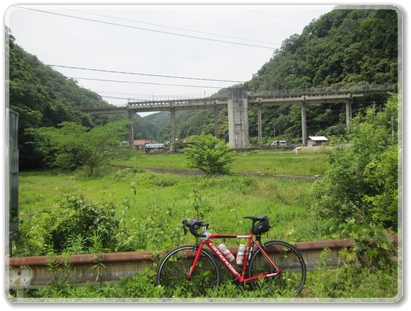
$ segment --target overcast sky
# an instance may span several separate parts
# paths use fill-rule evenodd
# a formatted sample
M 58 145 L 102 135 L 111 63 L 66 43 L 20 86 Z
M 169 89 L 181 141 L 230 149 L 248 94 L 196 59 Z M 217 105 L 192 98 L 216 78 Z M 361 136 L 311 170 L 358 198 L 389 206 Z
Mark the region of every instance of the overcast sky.
M 333 9 L 334 5 L 197 5 L 78 5 L 48 4 L 44 5 L 28 4 L 17 4 L 9 7 L 5 13 L 5 22 L 16 39 L 16 43 L 27 52 L 36 56 L 43 63 L 49 65 L 66 76 L 77 80 L 79 85 L 97 93 L 111 104 L 124 105 L 130 100 L 187 97 L 200 97 L 213 94 L 222 88 L 247 81 L 272 57 L 275 49 L 279 49 L 283 41 L 294 34 L 300 34 L 310 22 Z
M 9 27 L 19 46 L 29 53 L 36 55 L 43 64 L 83 68 L 75 69 L 52 67 L 69 77 L 77 78 L 79 85 L 98 93 L 111 104 L 122 105 L 127 104 L 127 99 L 157 96 L 198 96 L 211 94 L 236 83 L 214 80 L 248 81 L 272 56 L 273 51 L 281 46 L 282 42 L 293 34 L 301 34 L 303 28 L 313 20 L 332 10 L 335 5 L 321 5 L 309 4 L 305 6 L 256 5 L 180 6 L 176 5 L 164 6 L 88 5 L 66 6 L 60 5 L 15 5 L 6 0 L 1 2 L 5 24 Z M 387 4 L 387 1 L 375 0 L 337 2 L 340 4 Z M 409 17 L 409 1 L 398 0 L 390 4 L 397 4 L 404 10 L 405 20 Z M 408 52 L 409 22 L 404 22 L 404 52 Z M 117 74 L 85 69 L 128 72 L 136 74 Z M 161 78 L 149 75 L 186 77 L 194 79 Z M 375 306 L 349 306 L 355 310 L 364 310 Z M 132 82 L 107 82 L 88 80 L 83 78 Z M 275 307 L 295 310 L 299 308 L 288 305 Z M 3 172 L 5 161 L 1 161 L 0 170 L 2 176 L 6 176 Z M 406 308 L 409 300 L 395 307 Z M 5 309 L 12 309 L 12 304 L 4 302 Z M 78 306 L 82 310 L 95 309 L 90 305 L 86 307 Z M 330 2 L 317 0 L 315 4 Z M 4 195 L 2 186 L 0 196 L 2 200 Z M 5 121 L 0 117 L 1 128 Z M 410 135 L 404 135 L 404 140 L 409 139 Z M 409 268 L 405 274 L 409 280 Z M 180 85 L 191 85 L 195 87 L 184 87 Z M 4 137 L 0 135 L 2 147 Z M 405 121 L 411 117 L 408 112 Z M 269 1 L 259 0 L 259 4 Z M 27 0 L 23 3 L 34 2 Z

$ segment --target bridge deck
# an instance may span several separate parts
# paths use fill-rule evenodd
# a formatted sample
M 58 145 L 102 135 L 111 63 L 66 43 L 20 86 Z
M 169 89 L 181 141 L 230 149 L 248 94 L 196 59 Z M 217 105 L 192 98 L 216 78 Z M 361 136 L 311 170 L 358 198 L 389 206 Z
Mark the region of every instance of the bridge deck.
M 90 114 L 99 114 L 124 113 L 129 111 L 136 112 L 167 111 L 171 109 L 178 110 L 211 109 L 216 109 L 226 108 L 228 104 L 228 98 L 222 98 L 215 99 L 209 98 L 204 98 L 202 99 L 186 99 L 153 101 L 137 102 L 129 102 L 126 106 L 120 107 L 98 107 L 94 108 L 86 107 L 79 107 L 78 110 Z M 248 96 L 248 107 L 254 107 L 261 104 L 262 107 L 286 105 L 292 105 L 301 104 L 306 100 L 307 105 L 314 104 L 339 103 L 343 103 L 355 97 L 361 97 L 365 94 L 358 94 L 343 93 L 339 94 L 308 95 L 270 96 Z

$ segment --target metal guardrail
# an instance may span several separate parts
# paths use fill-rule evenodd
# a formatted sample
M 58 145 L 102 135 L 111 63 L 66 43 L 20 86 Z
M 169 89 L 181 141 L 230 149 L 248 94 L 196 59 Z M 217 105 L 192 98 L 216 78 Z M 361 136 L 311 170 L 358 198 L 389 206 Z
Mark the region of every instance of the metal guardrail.
M 69 257 L 57 256 L 44 256 L 9 258 L 6 261 L 6 287 L 11 290 L 32 289 L 37 289 L 46 286 L 56 276 L 67 280 L 72 286 L 85 284 L 94 285 L 98 285 L 108 282 L 118 282 L 123 278 L 132 278 L 139 271 L 151 266 L 165 254 L 146 251 L 144 252 L 131 252 L 98 254 L 100 255 L 89 254 L 73 255 Z M 316 270 L 321 266 L 328 269 L 333 269 L 338 267 L 339 259 L 339 251 L 350 246 L 352 240 L 348 239 L 342 240 L 333 240 L 310 242 L 296 242 L 296 246 L 303 256 L 306 262 L 307 270 Z M 397 242 L 402 239 L 402 236 L 394 236 L 391 238 Z M 236 255 L 237 247 L 229 247 L 230 251 Z M 325 249 L 328 251 L 322 254 Z

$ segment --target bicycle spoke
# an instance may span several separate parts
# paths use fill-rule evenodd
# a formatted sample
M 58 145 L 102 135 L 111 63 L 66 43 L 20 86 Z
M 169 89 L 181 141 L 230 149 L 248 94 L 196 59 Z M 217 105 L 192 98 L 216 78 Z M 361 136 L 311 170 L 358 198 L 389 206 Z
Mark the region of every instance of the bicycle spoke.
M 197 250 L 192 246 L 183 246 L 173 250 L 166 255 L 159 266 L 157 274 L 157 284 L 163 286 L 166 290 L 166 294 L 172 296 L 174 291 L 177 289 L 181 292 L 181 288 L 186 292 L 197 295 L 205 294 L 207 289 L 215 287 L 219 285 L 220 277 L 216 262 L 206 251 L 203 251 L 195 268 L 192 276 L 190 280 L 186 279 Z

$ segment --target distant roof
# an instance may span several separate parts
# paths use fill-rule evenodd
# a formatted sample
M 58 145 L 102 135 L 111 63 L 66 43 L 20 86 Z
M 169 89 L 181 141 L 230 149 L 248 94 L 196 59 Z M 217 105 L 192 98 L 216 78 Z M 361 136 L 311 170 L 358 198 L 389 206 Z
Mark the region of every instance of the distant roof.
M 324 136 L 309 136 L 310 139 L 314 141 L 329 141 L 327 140 L 329 139 Z
M 145 145 L 146 143 L 150 143 L 151 141 L 152 140 L 141 139 L 139 140 L 134 140 L 134 145 Z M 129 144 L 129 140 L 126 140 L 122 141 L 122 143 L 126 143 Z
M 150 140 L 144 139 L 140 139 L 138 140 L 134 140 L 134 145 L 140 144 L 138 145 L 143 145 L 147 143 L 149 143 L 152 141 Z

